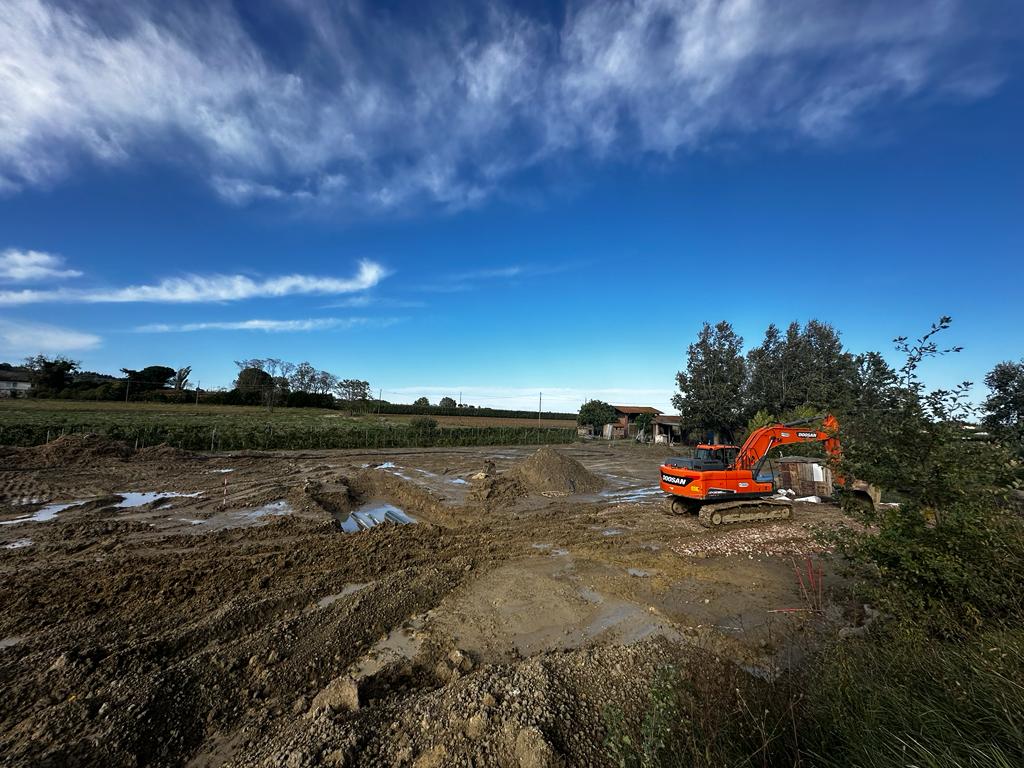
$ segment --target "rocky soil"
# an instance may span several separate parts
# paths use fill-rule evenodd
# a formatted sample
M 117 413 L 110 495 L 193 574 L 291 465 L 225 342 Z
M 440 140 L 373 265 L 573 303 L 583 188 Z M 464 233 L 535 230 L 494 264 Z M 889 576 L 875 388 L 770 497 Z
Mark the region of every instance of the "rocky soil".
M 612 702 L 634 720 L 642 715 L 651 678 L 666 662 L 688 670 L 719 658 L 733 674 L 774 669 L 799 655 L 800 643 L 816 620 L 803 612 L 792 559 L 808 554 L 826 558 L 814 532 L 844 524 L 831 504 L 796 504 L 792 520 L 709 532 L 690 518 L 670 515 L 656 486 L 660 454 L 640 446 L 580 445 L 557 449 L 501 448 L 374 453 L 314 452 L 199 456 L 75 437 L 34 449 L 6 450 L 0 470 L 0 750 L 4 766 L 315 766 L 544 766 L 605 764 L 603 710 Z M 416 521 L 402 526 L 388 521 L 350 534 L 357 514 L 369 518 L 385 504 L 398 508 Z

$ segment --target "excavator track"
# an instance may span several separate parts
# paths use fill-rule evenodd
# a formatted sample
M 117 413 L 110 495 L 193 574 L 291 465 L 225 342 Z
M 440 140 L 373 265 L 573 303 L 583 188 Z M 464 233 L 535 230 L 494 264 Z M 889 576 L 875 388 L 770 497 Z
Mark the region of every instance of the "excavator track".
M 756 500 L 725 502 L 705 505 L 701 507 L 698 516 L 698 521 L 702 526 L 711 528 L 730 524 L 790 519 L 792 514 L 792 503 L 781 499 L 758 499 Z

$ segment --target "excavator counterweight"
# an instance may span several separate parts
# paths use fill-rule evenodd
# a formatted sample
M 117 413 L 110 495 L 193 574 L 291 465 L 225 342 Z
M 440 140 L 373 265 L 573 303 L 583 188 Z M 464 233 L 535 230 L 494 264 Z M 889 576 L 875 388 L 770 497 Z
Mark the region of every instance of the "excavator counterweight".
M 699 513 L 700 523 L 711 526 L 729 523 L 789 518 L 791 511 L 790 502 L 767 498 L 775 492 L 773 475 L 763 472 L 769 451 L 779 446 L 797 443 L 821 442 L 833 460 L 839 460 L 840 446 L 837 435 L 839 426 L 834 416 L 828 415 L 817 429 L 811 425 L 813 420 L 768 425 L 753 431 L 741 446 L 719 445 L 699 445 L 693 457 L 668 459 L 660 468 L 660 488 L 669 494 L 672 511 L 678 513 Z

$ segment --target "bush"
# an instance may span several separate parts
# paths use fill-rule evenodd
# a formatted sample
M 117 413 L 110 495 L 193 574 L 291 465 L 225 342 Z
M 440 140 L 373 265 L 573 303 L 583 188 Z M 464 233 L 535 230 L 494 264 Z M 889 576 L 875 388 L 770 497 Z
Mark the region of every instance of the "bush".
M 438 422 L 432 418 L 423 416 L 425 417 L 417 417 L 411 420 L 410 421 L 410 426 L 415 432 L 422 433 L 430 433 L 436 431 L 438 428 Z

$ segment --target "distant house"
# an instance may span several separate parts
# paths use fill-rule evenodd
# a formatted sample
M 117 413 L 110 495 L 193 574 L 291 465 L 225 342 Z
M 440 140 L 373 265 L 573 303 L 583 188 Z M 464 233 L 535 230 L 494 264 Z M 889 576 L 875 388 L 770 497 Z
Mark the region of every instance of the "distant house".
M 659 416 L 662 412 L 656 408 L 645 406 L 612 405 L 616 414 L 616 421 L 604 426 L 603 435 L 604 439 L 621 439 L 635 437 L 638 431 L 635 420 L 642 414 L 647 414 L 651 416 L 653 421 L 654 417 Z
M 26 393 L 32 389 L 31 378 L 30 372 L 26 369 L 11 368 L 9 369 L 0 369 L 0 397 L 7 398 L 21 394 Z

